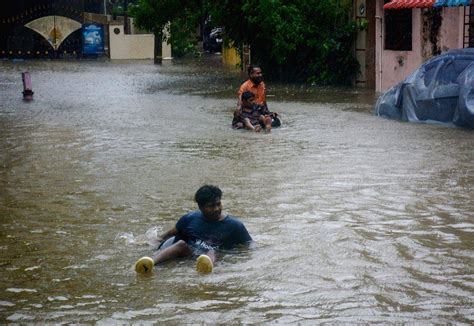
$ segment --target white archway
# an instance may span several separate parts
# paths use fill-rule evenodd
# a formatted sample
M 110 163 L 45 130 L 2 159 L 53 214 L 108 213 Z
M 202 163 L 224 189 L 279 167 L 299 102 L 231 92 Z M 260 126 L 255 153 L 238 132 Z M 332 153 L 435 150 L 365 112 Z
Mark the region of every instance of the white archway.
M 62 42 L 71 34 L 82 27 L 82 24 L 72 19 L 62 16 L 46 16 L 33 20 L 23 26 L 29 28 L 38 33 L 42 36 L 50 43 L 54 50 L 58 50 Z

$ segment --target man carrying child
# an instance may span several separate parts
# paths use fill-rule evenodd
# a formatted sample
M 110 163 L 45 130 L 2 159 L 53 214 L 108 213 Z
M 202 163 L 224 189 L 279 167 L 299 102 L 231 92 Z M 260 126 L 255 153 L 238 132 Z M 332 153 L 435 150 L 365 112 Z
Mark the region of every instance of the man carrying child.
M 240 86 L 239 90 L 238 107 L 234 113 L 234 117 L 232 122 L 232 126 L 237 129 L 244 128 L 257 132 L 264 128 L 266 132 L 271 132 L 271 127 L 277 127 L 281 125 L 281 122 L 277 113 L 269 112 L 266 102 L 266 90 L 261 69 L 260 66 L 249 66 L 248 71 L 249 79 Z

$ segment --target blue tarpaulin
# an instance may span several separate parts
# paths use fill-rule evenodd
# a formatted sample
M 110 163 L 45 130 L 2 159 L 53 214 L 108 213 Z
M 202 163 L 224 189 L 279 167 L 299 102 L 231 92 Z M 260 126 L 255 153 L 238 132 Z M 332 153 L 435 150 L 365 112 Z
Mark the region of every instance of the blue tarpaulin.
M 422 65 L 403 81 L 390 89 L 380 96 L 375 107 L 375 113 L 379 116 L 415 122 L 431 122 L 451 124 L 468 128 L 474 129 L 474 48 L 464 48 L 451 50 L 429 60 Z
M 471 5 L 471 0 L 436 0 L 434 4 L 433 3 L 433 7 L 452 7 L 463 6 L 467 6 Z

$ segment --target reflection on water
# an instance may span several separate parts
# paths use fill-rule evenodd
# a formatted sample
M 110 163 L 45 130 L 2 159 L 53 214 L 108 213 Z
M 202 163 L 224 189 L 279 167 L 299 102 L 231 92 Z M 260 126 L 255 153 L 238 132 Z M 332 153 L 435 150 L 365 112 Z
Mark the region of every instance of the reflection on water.
M 238 85 L 246 76 L 221 66 L 217 57 L 155 66 L 149 62 L 85 62 L 47 61 L 1 62 L 0 86 L 0 273 L 2 281 L 0 305 L 1 322 L 97 323 L 237 323 L 392 322 L 474 323 L 473 235 L 474 134 L 468 130 L 431 125 L 408 124 L 376 118 L 371 114 L 375 93 L 358 89 L 320 89 L 308 86 L 267 84 L 271 109 L 281 113 L 285 125 L 269 134 L 254 134 L 229 128 Z M 224 191 L 223 204 L 228 213 L 241 217 L 257 243 L 256 248 L 222 256 L 211 276 L 196 275 L 193 260 L 172 261 L 158 268 L 152 277 L 136 277 L 131 267 L 135 259 L 151 251 L 146 231 L 169 229 L 179 216 L 194 208 L 193 194 L 204 183 L 218 184 Z M 21 102 L 21 73 L 30 70 L 36 99 L 30 103 Z

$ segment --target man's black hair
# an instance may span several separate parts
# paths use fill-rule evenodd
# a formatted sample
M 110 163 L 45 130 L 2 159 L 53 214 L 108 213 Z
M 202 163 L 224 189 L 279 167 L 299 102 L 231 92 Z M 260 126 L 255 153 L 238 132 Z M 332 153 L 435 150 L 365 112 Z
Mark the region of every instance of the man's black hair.
M 243 100 L 248 100 L 252 98 L 255 98 L 255 94 L 249 91 L 246 91 L 242 93 L 241 98 Z
M 202 207 L 206 205 L 206 204 L 213 203 L 218 199 L 222 198 L 222 192 L 217 186 L 209 185 L 204 185 L 198 189 L 195 195 L 195 200 L 200 208 L 201 207 Z
M 248 73 L 249 77 L 250 75 L 253 71 L 253 70 L 257 68 L 261 69 L 262 68 L 258 65 L 249 65 L 248 68 Z

